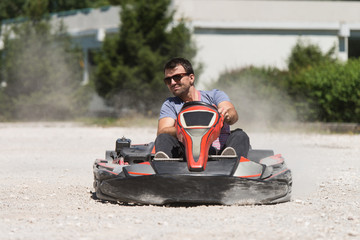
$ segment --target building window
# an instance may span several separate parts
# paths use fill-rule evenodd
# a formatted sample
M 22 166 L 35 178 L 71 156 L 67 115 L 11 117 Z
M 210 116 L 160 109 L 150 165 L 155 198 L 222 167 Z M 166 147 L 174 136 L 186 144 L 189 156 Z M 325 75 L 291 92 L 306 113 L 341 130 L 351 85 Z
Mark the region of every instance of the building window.
M 348 52 L 348 58 L 359 58 L 360 56 L 360 36 L 356 36 L 358 37 L 349 37 L 348 42 L 349 49 Z

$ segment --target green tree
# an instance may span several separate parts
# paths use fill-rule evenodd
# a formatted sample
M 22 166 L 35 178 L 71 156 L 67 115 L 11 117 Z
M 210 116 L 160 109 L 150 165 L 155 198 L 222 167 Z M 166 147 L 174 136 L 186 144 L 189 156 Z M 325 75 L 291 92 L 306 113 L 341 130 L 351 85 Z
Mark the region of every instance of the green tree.
M 23 8 L 24 3 L 25 5 L 26 0 L 1 0 L 0 3 L 0 22 L 5 19 L 15 18 L 20 16 L 24 15 Z
M 98 93 L 108 101 L 108 103 L 119 109 L 131 108 L 137 110 L 155 113 L 166 96 L 168 96 L 168 91 L 163 82 L 163 65 L 169 58 L 177 56 L 182 56 L 192 60 L 196 53 L 195 48 L 191 40 L 191 33 L 182 19 L 176 26 L 172 25 L 174 12 L 169 9 L 170 0 L 129 0 L 127 1 L 121 1 L 121 25 L 117 35 L 105 39 L 102 50 L 99 54 L 95 85 Z
M 2 51 L 2 70 L 1 75 L 7 86 L 1 89 L 0 104 L 8 112 L 0 112 L 3 118 L 9 118 L 21 120 L 64 119 L 75 116 L 80 111 L 85 111 L 83 107 L 87 96 L 85 89 L 81 86 L 82 72 L 79 62 L 81 58 L 79 51 L 73 49 L 70 39 L 62 25 L 52 28 L 47 18 L 45 18 L 47 6 L 47 1 L 43 0 L 33 0 L 26 6 L 25 11 L 28 17 L 28 21 L 12 26 L 11 30 L 14 34 L 14 38 L 9 38 L 10 32 L 5 33 L 5 45 Z

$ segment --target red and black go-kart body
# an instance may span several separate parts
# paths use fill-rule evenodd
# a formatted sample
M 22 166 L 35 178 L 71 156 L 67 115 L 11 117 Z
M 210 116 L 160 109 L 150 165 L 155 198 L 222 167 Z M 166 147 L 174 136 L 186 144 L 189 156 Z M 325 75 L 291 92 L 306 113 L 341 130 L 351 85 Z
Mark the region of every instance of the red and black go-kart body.
M 185 147 L 185 158 L 178 158 L 156 157 L 153 142 L 140 145 L 131 145 L 131 140 L 124 138 L 117 139 L 115 151 L 106 151 L 106 158 L 96 160 L 93 166 L 94 174 L 94 186 L 97 198 L 104 200 L 132 203 L 163 205 L 161 204 L 178 203 L 221 204 L 227 205 L 238 204 L 267 204 L 285 202 L 290 200 L 292 184 L 291 171 L 287 168 L 283 158 L 280 154 L 274 155 L 273 150 L 250 150 L 247 157 L 238 157 L 232 149 L 226 151 L 221 155 L 209 155 L 209 149 L 211 144 L 219 135 L 223 119 L 215 107 L 201 102 L 193 102 L 185 104 L 178 116 L 176 123 L 178 137 L 183 143 Z

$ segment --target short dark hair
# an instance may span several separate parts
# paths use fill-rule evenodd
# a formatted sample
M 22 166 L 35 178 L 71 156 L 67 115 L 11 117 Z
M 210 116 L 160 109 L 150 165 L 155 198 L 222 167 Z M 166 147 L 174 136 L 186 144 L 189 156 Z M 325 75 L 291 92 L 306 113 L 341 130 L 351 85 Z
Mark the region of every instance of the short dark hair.
M 166 69 L 172 69 L 179 65 L 181 65 L 185 70 L 187 74 L 194 74 L 194 71 L 192 65 L 189 60 L 179 57 L 175 57 L 177 58 L 173 58 L 166 63 L 164 67 L 164 73 Z

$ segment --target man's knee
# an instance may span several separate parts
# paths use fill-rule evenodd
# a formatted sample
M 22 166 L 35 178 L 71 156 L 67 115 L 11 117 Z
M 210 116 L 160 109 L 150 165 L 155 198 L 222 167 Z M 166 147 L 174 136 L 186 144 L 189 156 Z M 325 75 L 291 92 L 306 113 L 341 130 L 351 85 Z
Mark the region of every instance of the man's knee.
M 177 139 L 173 136 L 169 134 L 165 133 L 161 133 L 163 134 L 159 134 L 155 140 L 155 150 L 158 151 L 163 151 L 172 149 L 174 146 L 178 145 L 178 143 Z
M 250 148 L 250 141 L 248 135 L 241 129 L 237 129 L 233 131 L 232 131 L 227 141 L 226 146 L 229 146 L 234 148 L 236 152 L 239 157 L 242 156 L 247 157 L 247 154 Z
M 169 134 L 165 133 L 162 133 L 158 135 L 155 141 L 155 143 L 158 142 L 158 143 L 161 142 L 172 142 L 176 140 L 177 139 L 173 136 Z
M 250 139 L 249 141 L 249 136 L 241 129 L 234 129 L 236 130 L 232 131 L 230 137 L 231 137 L 243 143 L 249 143 Z
M 158 135 L 155 141 L 155 150 L 156 152 L 160 151 L 164 152 L 170 157 L 178 157 L 182 156 L 183 150 L 182 151 L 182 146 L 176 137 L 173 136 L 169 134 L 164 133 Z
M 170 135 L 165 133 L 162 133 L 158 135 L 156 139 L 157 140 L 167 139 Z

